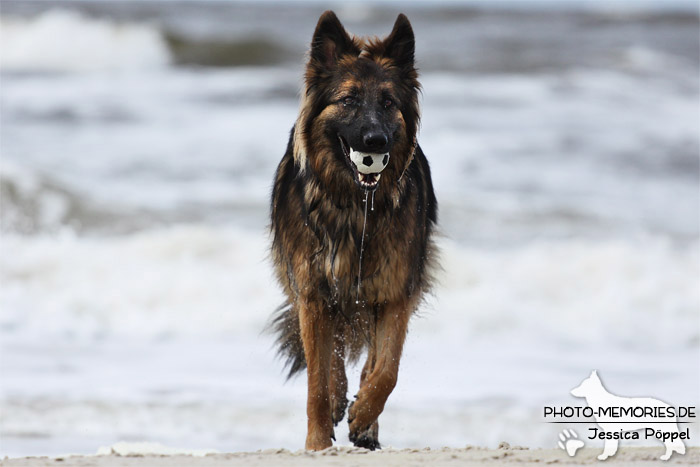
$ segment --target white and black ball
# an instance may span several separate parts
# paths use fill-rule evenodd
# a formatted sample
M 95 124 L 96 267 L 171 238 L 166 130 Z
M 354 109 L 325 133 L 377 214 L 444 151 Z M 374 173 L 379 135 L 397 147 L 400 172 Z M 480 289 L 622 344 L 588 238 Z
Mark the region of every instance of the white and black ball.
M 350 158 L 360 173 L 365 174 L 376 174 L 382 172 L 386 167 L 390 157 L 388 153 L 382 154 L 376 154 L 360 152 L 361 151 L 350 150 Z

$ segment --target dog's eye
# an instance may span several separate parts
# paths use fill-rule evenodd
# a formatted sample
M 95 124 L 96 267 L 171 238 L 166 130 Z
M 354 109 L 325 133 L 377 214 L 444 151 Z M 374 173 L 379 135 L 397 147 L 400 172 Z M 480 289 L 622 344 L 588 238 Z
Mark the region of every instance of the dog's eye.
M 351 96 L 347 96 L 342 99 L 342 103 L 346 106 L 350 106 L 355 104 L 356 103 L 356 99 L 355 98 Z
M 387 109 L 391 107 L 395 103 L 390 99 L 388 98 L 384 100 L 384 107 Z

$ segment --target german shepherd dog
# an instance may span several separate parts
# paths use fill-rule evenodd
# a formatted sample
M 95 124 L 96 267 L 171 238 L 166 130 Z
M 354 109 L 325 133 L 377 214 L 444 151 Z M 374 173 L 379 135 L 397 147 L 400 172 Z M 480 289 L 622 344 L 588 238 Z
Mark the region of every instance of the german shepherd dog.
M 321 450 L 331 446 L 335 436 L 333 427 L 343 419 L 348 403 L 345 361 L 356 361 L 366 349 L 367 358 L 361 373 L 360 389 L 348 411 L 349 437 L 356 447 L 379 448 L 377 419 L 396 383 L 401 354 L 410 318 L 429 287 L 435 252 L 431 237 L 438 213 L 428 162 L 415 138 L 419 122 L 417 70 L 414 65 L 414 34 L 407 17 L 399 15 L 389 36 L 383 40 L 350 37 L 334 13 L 328 10 L 320 17 L 311 44 L 299 116 L 291 132 L 288 146 L 276 172 L 271 203 L 272 259 L 287 300 L 270 322 L 292 375 L 307 368 L 308 385 L 306 450 Z

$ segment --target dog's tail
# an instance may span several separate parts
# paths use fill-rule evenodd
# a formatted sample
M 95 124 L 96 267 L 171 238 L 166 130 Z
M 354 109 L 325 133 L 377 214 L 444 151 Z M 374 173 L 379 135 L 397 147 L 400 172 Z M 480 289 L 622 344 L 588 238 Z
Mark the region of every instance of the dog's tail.
M 287 376 L 288 379 L 306 368 L 306 363 L 303 346 L 300 333 L 300 327 L 298 314 L 292 304 L 288 303 L 283 303 L 274 313 L 269 323 L 266 328 L 267 331 L 277 335 L 276 343 L 278 346 L 278 355 L 285 360 L 285 368 L 289 369 Z

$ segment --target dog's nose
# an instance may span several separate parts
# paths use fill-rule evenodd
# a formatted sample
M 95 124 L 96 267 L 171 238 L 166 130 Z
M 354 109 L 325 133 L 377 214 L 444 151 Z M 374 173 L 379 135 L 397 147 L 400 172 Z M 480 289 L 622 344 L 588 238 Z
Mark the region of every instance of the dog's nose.
M 378 151 L 386 147 L 388 140 L 387 135 L 381 132 L 369 132 L 364 135 L 363 141 L 368 150 L 373 150 Z

